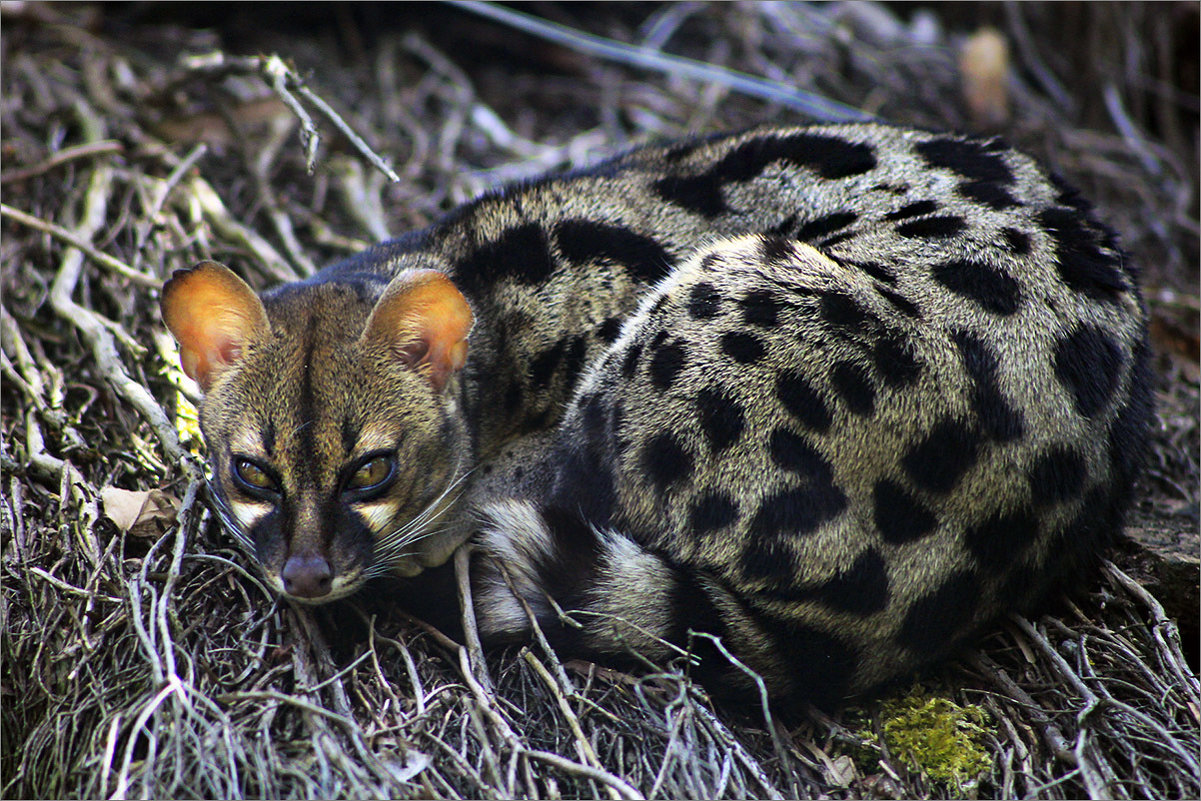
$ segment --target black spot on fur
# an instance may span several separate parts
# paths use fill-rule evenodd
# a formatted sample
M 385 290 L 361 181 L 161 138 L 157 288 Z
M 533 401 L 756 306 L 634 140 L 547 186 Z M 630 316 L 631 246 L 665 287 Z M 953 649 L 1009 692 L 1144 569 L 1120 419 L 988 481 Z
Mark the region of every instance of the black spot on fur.
M 869 319 L 869 315 L 858 303 L 848 296 L 837 292 L 826 292 L 821 295 L 820 308 L 820 313 L 828 324 L 841 328 L 853 333 L 862 333 L 864 327 Z
M 778 236 L 765 236 L 761 239 L 760 246 L 761 258 L 766 262 L 772 264 L 784 264 L 792 261 L 796 254 L 794 245 L 789 241 Z
M 721 295 L 711 283 L 703 282 L 693 286 L 689 293 L 688 312 L 695 319 L 711 319 L 717 316 L 720 312 Z
M 812 480 L 829 483 L 832 479 L 831 465 L 804 438 L 795 433 L 782 428 L 778 428 L 773 431 L 769 440 L 769 450 L 775 464 L 782 469 L 814 479 Z
M 469 296 L 478 296 L 482 291 L 502 282 L 508 281 L 529 286 L 537 286 L 546 283 L 555 269 L 545 231 L 536 222 L 509 228 L 493 240 L 479 246 L 456 266 L 454 274 L 456 282 Z
M 829 409 L 821 396 L 817 393 L 804 375 L 799 372 L 788 372 L 779 374 L 776 384 L 777 397 L 785 409 L 804 425 L 818 433 L 825 433 L 833 420 Z
M 910 185 L 906 182 L 901 182 L 896 184 L 881 183 L 876 184 L 871 187 L 871 191 L 888 193 L 897 197 L 904 197 L 910 190 Z
M 767 580 L 774 583 L 786 583 L 795 575 L 796 570 L 794 554 L 784 541 L 775 537 L 765 537 L 751 540 L 743 550 L 739 560 L 742 572 L 749 578 Z
M 798 133 L 783 136 L 769 135 L 749 140 L 739 145 L 717 163 L 710 171 L 723 182 L 747 181 L 758 177 L 768 165 L 781 161 L 800 167 L 812 167 L 822 178 L 835 179 L 863 174 L 875 168 L 877 162 L 871 147 L 865 144 L 849 142 L 837 137 L 806 133 Z
M 714 388 L 706 388 L 697 393 L 696 402 L 701 428 L 714 452 L 719 452 L 737 442 L 743 431 L 745 422 L 743 409 L 737 401 Z
M 1135 343 L 1133 354 L 1133 361 L 1126 402 L 1118 412 L 1110 429 L 1108 437 L 1112 482 L 1123 503 L 1142 468 L 1146 456 L 1149 439 L 1147 430 L 1153 414 L 1152 399 L 1152 383 L 1149 360 L 1149 347 L 1144 337 Z
M 1055 199 L 1056 203 L 1073 208 L 1083 213 L 1089 212 L 1092 208 L 1091 202 L 1084 198 L 1075 187 L 1071 185 L 1057 173 L 1050 173 L 1049 178 L 1052 184 L 1059 192 Z
M 577 334 L 571 341 L 565 356 L 563 373 L 566 388 L 569 389 L 573 387 L 584 365 L 584 361 L 587 351 L 587 337 L 583 334 Z
M 913 238 L 944 238 L 953 236 L 966 229 L 966 223 L 962 217 L 955 215 L 943 215 L 924 218 L 903 223 L 897 226 L 897 233 L 902 236 Z
M 625 266 L 633 276 L 646 283 L 652 283 L 664 277 L 672 266 L 672 259 L 662 245 L 653 238 L 635 232 L 625 227 L 601 223 L 584 219 L 570 219 L 559 222 L 555 227 L 555 236 L 560 250 L 566 259 L 578 264 L 604 259 Z
M 917 600 L 907 613 L 898 634 L 899 642 L 916 653 L 926 656 L 932 656 L 946 652 L 970 628 L 981 599 L 980 579 L 969 571 L 960 571 L 947 579 L 939 588 Z
M 888 221 L 898 221 L 932 213 L 938 210 L 939 204 L 932 200 L 923 200 L 910 203 L 896 210 L 885 215 L 884 219 Z
M 549 423 L 551 416 L 551 410 L 548 408 L 537 408 L 529 410 L 527 416 L 520 422 L 519 433 L 531 433 L 545 428 Z
M 903 467 L 916 485 L 931 492 L 946 493 L 952 490 L 966 471 L 974 465 L 977 459 L 980 445 L 978 435 L 958 421 L 947 419 L 934 426 L 923 440 L 911 448 L 902 460 Z
M 720 340 L 721 350 L 740 364 L 755 364 L 762 358 L 765 352 L 764 342 L 757 336 L 744 332 L 733 331 L 723 334 Z
M 816 601 L 841 612 L 862 616 L 867 616 L 886 608 L 889 597 L 889 581 L 886 562 L 876 550 L 870 549 L 859 556 L 854 563 L 828 580 L 820 583 L 794 586 L 782 581 L 776 586 L 770 586 L 755 592 L 756 596 L 766 600 L 794 602 Z
M 1054 357 L 1056 375 L 1073 396 L 1077 411 L 1086 417 L 1091 418 L 1104 408 L 1114 394 L 1124 363 L 1124 358 L 1121 348 L 1101 329 L 1091 326 L 1081 326 L 1056 343 Z
M 745 324 L 767 329 L 773 328 L 778 325 L 780 312 L 784 305 L 773 293 L 766 291 L 754 291 L 747 294 L 740 302 L 743 312 L 743 320 Z
M 657 196 L 666 202 L 709 218 L 717 217 L 728 210 L 721 189 L 721 184 L 712 174 L 705 173 L 695 176 L 670 176 L 657 180 L 652 186 Z
M 678 163 L 697 150 L 700 143 L 696 142 L 686 142 L 674 145 L 667 150 L 664 154 L 664 160 L 668 163 Z
M 1039 521 L 1029 509 L 1021 509 L 1010 513 L 995 513 L 979 525 L 969 528 L 964 534 L 965 544 L 983 569 L 992 571 L 1002 568 L 1019 557 L 1027 546 L 1036 540 L 1039 532 Z
M 941 138 L 919 143 L 916 147 L 917 152 L 932 166 L 949 169 L 969 180 L 1011 184 L 1015 181 L 1013 174 L 1003 158 L 997 154 L 995 143 L 947 138 Z
M 579 404 L 586 437 L 591 441 L 602 442 L 606 435 L 606 423 L 608 416 L 607 410 L 602 396 L 598 393 L 592 393 L 580 399 Z
M 830 709 L 846 699 L 851 679 L 858 666 L 858 656 L 851 646 L 834 635 L 763 615 L 756 618 L 760 626 L 771 638 L 773 652 L 781 655 L 781 659 L 788 667 L 788 677 L 795 692 L 801 697 L 819 707 Z
M 875 486 L 873 495 L 874 503 L 874 518 L 876 526 L 885 542 L 898 545 L 914 541 L 931 533 L 938 524 L 937 517 L 918 500 L 893 481 L 882 479 Z
M 263 447 L 268 456 L 273 456 L 276 442 L 276 429 L 273 421 L 267 420 L 262 431 L 262 441 Z M 344 445 L 347 438 L 347 431 L 346 427 L 349 420 L 344 421 L 343 436 Z M 348 453 L 353 447 L 353 442 L 351 447 L 346 448 Z M 353 440 L 357 443 L 357 431 Z
M 565 608 L 572 609 L 586 606 L 584 591 L 594 586 L 602 548 L 592 525 L 569 507 L 549 507 L 541 510 L 541 516 L 552 535 L 554 546 L 548 553 L 540 553 L 534 566 L 541 586 Z M 551 630 L 559 630 L 562 624 L 554 620 Z
M 1127 282 L 1115 257 L 1102 250 L 1101 234 L 1078 212 L 1060 208 L 1049 208 L 1039 213 L 1037 218 L 1054 240 L 1056 244 L 1056 261 L 1059 274 L 1069 287 L 1099 300 L 1113 300 L 1115 294 L 1127 289 Z
M 1017 255 L 1027 255 L 1030 251 L 1030 237 L 1025 233 L 1017 229 L 1010 227 L 1003 227 L 1002 233 L 1011 252 Z
M 723 184 L 749 181 L 758 177 L 769 165 L 781 161 L 799 167 L 812 167 L 822 178 L 837 179 L 864 173 L 876 167 L 876 160 L 871 147 L 833 137 L 815 134 L 800 133 L 783 136 L 771 135 L 754 138 L 737 145 L 705 172 L 692 176 L 672 176 L 656 181 L 653 187 L 657 195 L 665 201 L 710 218 L 716 217 L 729 209 L 721 192 Z
M 1087 468 L 1082 454 L 1063 445 L 1049 447 L 1032 462 L 1028 475 L 1031 491 L 1031 501 L 1037 507 L 1042 508 L 1071 500 L 1079 496 L 1082 491 L 1087 474 Z
M 839 611 L 861 616 L 867 616 L 886 608 L 889 597 L 889 581 L 886 562 L 880 554 L 872 548 L 865 552 L 847 569 L 807 593 L 810 597 Z
M 1003 210 L 1020 206 L 1020 202 L 1013 196 L 1007 188 L 998 184 L 985 181 L 969 181 L 960 183 L 957 187 L 957 193 L 967 199 L 996 210 Z
M 709 492 L 695 500 L 690 511 L 690 528 L 694 533 L 703 534 L 713 532 L 726 528 L 736 522 L 739 516 L 738 504 L 732 499 L 728 493 L 720 492 Z
M 813 476 L 804 485 L 776 492 L 763 499 L 749 525 L 749 531 L 754 537 L 768 539 L 781 536 L 805 535 L 814 532 L 823 524 L 841 513 L 846 508 L 847 498 L 828 476 L 823 477 Z
M 850 361 L 840 361 L 834 365 L 830 372 L 831 384 L 846 406 L 852 413 L 862 416 L 873 414 L 876 389 L 866 370 Z
M 898 332 L 886 331 L 877 339 L 873 352 L 873 357 L 877 372 L 888 386 L 898 388 L 910 385 L 920 374 L 924 366 L 914 353 L 908 338 Z
M 545 389 L 549 384 L 556 370 L 562 362 L 568 346 L 568 341 L 566 337 L 559 340 L 553 345 L 540 351 L 530 362 L 530 381 L 536 389 Z
M 922 319 L 921 311 L 908 299 L 893 290 L 881 287 L 876 287 L 879 294 L 898 310 L 907 316 L 916 319 Z
M 679 344 L 673 343 L 658 348 L 650 360 L 649 373 L 653 386 L 660 391 L 665 391 L 671 388 L 684 365 L 686 360 L 686 349 Z
M 555 451 L 554 460 L 558 467 L 554 485 L 548 499 L 549 503 L 576 510 L 590 522 L 601 527 L 610 526 L 616 505 L 616 485 L 611 465 L 605 455 L 604 445 L 606 438 L 603 431 L 591 430 L 582 442 L 565 442 Z M 590 420 L 589 430 L 604 428 L 603 409 L 595 405 L 602 413 L 601 418 Z
M 693 638 L 689 636 L 689 630 L 708 633 L 728 641 L 727 630 L 722 611 L 712 598 L 701 575 L 692 569 L 663 561 L 672 568 L 672 580 L 668 600 L 671 617 L 671 629 L 666 636 L 668 640 L 682 646 L 691 646 L 691 653 L 700 659 L 700 664 L 690 666 L 692 676 L 717 695 L 730 691 L 738 680 L 733 667 L 711 640 L 701 637 Z
M 895 284 L 896 278 L 890 270 L 882 265 L 874 262 L 867 262 L 855 260 L 842 260 L 838 263 L 853 267 L 863 271 L 873 278 L 890 285 Z
M 823 238 L 852 224 L 858 219 L 858 214 L 851 212 L 837 212 L 810 220 L 802 225 L 795 235 L 796 239 L 803 241 L 811 241 Z
M 622 367 L 622 373 L 625 378 L 630 379 L 634 377 L 638 363 L 641 359 L 643 348 L 642 343 L 635 343 L 629 347 L 623 360 Z
M 972 401 L 972 406 L 984 434 L 995 441 L 1006 442 L 1019 438 L 1024 434 L 1024 418 L 1021 412 L 1013 407 L 1000 389 L 997 378 L 999 363 L 994 351 L 975 334 L 965 331 L 952 333 L 952 338 L 959 349 L 967 372 L 974 382 Z
M 647 441 L 643 448 L 641 462 L 643 469 L 661 493 L 678 484 L 685 483 L 690 480 L 694 467 L 693 458 L 672 433 L 662 432 Z
M 847 241 L 856 237 L 857 233 L 853 231 L 844 231 L 832 236 L 822 239 L 816 243 L 818 248 L 823 250 L 827 250 L 842 242 Z
M 603 341 L 610 344 L 616 341 L 619 336 L 622 322 L 618 317 L 609 317 L 597 328 L 597 335 Z
M 1012 315 L 1019 308 L 1021 301 L 1020 283 L 999 268 L 975 261 L 957 260 L 936 265 L 933 269 L 933 277 L 941 284 L 956 294 L 974 302 L 987 311 L 1004 316 Z
M 763 233 L 770 238 L 783 239 L 795 238 L 792 233 L 797 223 L 797 213 L 792 213 L 776 225 L 764 229 Z
M 1052 577 L 1070 576 L 1076 578 L 1095 567 L 1101 550 L 1112 542 L 1120 531 L 1128 498 L 1124 492 L 1111 492 L 1109 487 L 1100 485 L 1086 492 L 1077 515 L 1061 529 L 1053 533 L 1047 551 L 1055 556 L 1048 561 L 1048 569 Z

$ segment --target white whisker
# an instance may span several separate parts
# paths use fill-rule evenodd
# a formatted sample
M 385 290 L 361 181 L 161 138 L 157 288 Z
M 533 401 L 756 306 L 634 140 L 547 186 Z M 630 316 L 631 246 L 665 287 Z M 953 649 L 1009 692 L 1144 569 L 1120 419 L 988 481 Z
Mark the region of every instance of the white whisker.
M 459 474 L 461 460 L 452 471 L 452 475 L 460 474 L 418 513 L 392 530 L 381 534 L 376 540 L 376 559 L 372 569 L 378 566 L 385 572 L 396 562 L 414 555 L 411 546 L 420 541 L 448 530 L 446 526 L 436 525 L 441 517 L 459 498 L 465 481 L 474 471 L 474 467 Z

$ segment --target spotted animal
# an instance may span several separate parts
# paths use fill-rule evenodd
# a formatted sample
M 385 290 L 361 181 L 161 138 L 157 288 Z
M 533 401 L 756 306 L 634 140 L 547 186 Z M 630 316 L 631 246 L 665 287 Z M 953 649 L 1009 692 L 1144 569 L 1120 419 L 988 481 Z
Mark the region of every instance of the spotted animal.
M 637 149 L 585 169 L 493 191 L 434 224 L 258 297 L 228 269 L 209 262 L 176 274 L 162 292 L 162 316 L 180 343 L 182 364 L 205 391 L 200 417 L 213 465 L 213 494 L 222 518 L 279 593 L 306 604 L 343 598 L 380 573 L 414 577 L 471 541 L 476 618 L 487 641 L 508 642 L 529 636 L 534 623 L 562 650 L 611 661 L 632 653 L 663 661 L 689 650 L 696 675 L 722 692 L 746 690 L 755 672 L 772 694 L 832 704 L 938 659 L 1000 613 L 1028 606 L 1087 567 L 1122 524 L 1143 454 L 1151 411 L 1145 318 L 1135 269 L 1077 193 L 1002 142 L 870 124 L 758 129 Z

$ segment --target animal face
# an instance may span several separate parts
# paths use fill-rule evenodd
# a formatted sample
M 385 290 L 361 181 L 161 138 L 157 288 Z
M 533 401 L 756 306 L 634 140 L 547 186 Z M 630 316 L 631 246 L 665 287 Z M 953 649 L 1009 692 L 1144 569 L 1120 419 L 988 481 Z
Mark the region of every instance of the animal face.
M 300 603 L 320 603 L 348 595 L 374 576 L 388 571 L 408 576 L 444 559 L 455 546 L 439 526 L 467 470 L 466 436 L 455 401 L 456 373 L 464 362 L 471 312 L 451 284 L 437 272 L 409 270 L 378 292 L 367 287 L 323 282 L 293 285 L 263 301 L 225 267 L 209 263 L 178 273 L 164 289 L 163 315 L 180 343 L 183 366 L 205 391 L 200 423 L 211 452 L 214 494 L 224 524 L 255 556 L 270 586 Z

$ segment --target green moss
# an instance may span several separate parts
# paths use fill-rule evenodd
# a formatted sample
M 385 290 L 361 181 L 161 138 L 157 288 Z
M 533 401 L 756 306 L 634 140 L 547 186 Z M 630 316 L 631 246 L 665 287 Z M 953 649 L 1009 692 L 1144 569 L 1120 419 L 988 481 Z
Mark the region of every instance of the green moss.
M 915 685 L 905 696 L 884 701 L 881 707 L 883 737 L 891 753 L 916 767 L 929 778 L 957 789 L 963 789 L 965 784 L 972 784 L 991 767 L 991 758 L 983 747 L 987 731 L 988 716 L 982 708 L 974 706 L 963 707 L 945 698 L 927 694 L 920 685 Z

